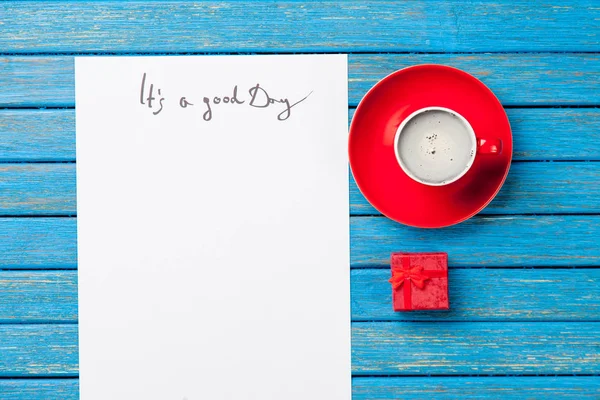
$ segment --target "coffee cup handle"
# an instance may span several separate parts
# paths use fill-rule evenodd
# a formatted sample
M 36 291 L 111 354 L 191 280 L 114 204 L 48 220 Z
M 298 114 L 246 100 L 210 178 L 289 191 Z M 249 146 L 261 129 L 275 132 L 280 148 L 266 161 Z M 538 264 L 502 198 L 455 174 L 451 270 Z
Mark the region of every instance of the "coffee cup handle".
M 500 139 L 496 138 L 489 139 L 477 138 L 477 154 L 484 154 L 497 155 L 501 154 L 502 150 L 502 142 Z

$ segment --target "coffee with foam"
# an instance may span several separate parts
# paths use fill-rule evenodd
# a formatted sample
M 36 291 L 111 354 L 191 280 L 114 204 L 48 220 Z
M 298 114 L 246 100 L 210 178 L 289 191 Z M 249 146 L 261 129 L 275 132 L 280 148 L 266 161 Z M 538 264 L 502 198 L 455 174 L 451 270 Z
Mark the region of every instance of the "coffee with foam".
M 465 118 L 452 110 L 440 107 L 428 107 L 415 112 L 403 121 L 397 131 L 395 139 L 395 151 L 398 162 L 407 175 L 419 182 L 427 185 L 438 186 L 449 184 L 461 178 L 469 169 L 472 165 L 476 155 L 476 139 L 474 131 Z

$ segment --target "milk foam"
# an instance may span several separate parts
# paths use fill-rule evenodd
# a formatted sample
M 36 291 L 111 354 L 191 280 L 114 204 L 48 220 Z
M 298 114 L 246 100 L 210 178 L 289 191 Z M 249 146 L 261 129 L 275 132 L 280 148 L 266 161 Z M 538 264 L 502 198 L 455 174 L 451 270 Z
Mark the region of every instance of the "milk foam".
M 470 127 L 459 116 L 449 111 L 432 109 L 421 112 L 410 119 L 398 134 L 400 135 L 397 141 L 397 154 L 403 167 L 407 173 L 417 180 L 430 185 L 442 185 L 454 181 L 468 170 L 474 161 L 476 148 L 475 138 Z

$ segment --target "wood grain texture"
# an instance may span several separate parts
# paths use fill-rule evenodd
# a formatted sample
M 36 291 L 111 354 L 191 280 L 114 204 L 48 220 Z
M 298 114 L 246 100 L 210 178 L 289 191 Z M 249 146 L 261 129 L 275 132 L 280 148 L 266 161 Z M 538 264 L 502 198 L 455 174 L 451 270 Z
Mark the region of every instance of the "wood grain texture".
M 406 377 L 376 378 L 358 377 L 353 379 L 353 400 L 395 400 L 399 399 L 416 400 L 445 400 L 468 399 L 472 400 L 489 399 L 515 400 L 532 399 L 600 399 L 600 379 L 596 377 Z M 22 400 L 18 396 L 14 399 Z
M 387 75 L 399 69 L 412 65 L 428 63 L 449 65 L 465 70 L 481 80 L 492 89 L 504 105 L 511 106 L 544 105 L 600 105 L 600 80 L 596 79 L 600 72 L 600 56 L 595 54 L 349 54 L 349 104 L 355 106 L 373 85 Z M 6 56 L 0 58 L 0 87 L 4 88 L 0 93 L 0 106 L 39 107 L 74 107 L 74 62 L 72 56 Z
M 450 311 L 440 312 L 394 312 L 392 308 L 391 295 L 391 287 L 388 281 L 391 272 L 387 269 L 354 269 L 351 274 L 352 321 L 398 320 L 429 321 L 600 321 L 600 269 L 450 269 L 449 276 Z
M 600 248 L 597 241 L 600 236 L 600 215 L 585 215 L 581 216 L 485 216 L 475 217 L 459 225 L 442 229 L 419 229 L 404 226 L 382 217 L 351 217 L 351 267 L 379 267 L 386 268 L 389 264 L 389 254 L 393 251 L 448 251 L 450 265 L 460 267 L 483 266 L 492 267 L 515 266 L 519 267 L 546 266 L 600 266 Z M 76 218 L 0 218 L 0 268 L 76 268 Z
M 596 213 L 600 212 L 600 179 L 600 163 L 513 163 L 508 177 L 498 195 L 481 213 L 482 215 L 511 214 Z M 350 178 L 350 210 L 352 215 L 379 215 L 380 213 L 372 207 L 360 192 L 353 178 Z
M 377 54 L 350 54 L 348 60 L 348 93 L 350 105 L 356 106 L 368 90 L 383 77 L 399 69 L 418 64 L 444 64 L 465 70 L 481 80 L 492 89 L 505 106 L 546 105 L 600 105 L 600 81 L 596 79 L 600 71 L 600 57 L 596 54 Z M 0 106 L 13 107 L 73 107 L 75 102 L 74 64 L 72 56 L 57 56 L 33 57 L 12 56 L 0 58 L 0 86 L 5 88 L 0 94 Z
M 600 213 L 600 179 L 600 163 L 577 163 L 514 163 L 504 186 L 494 201 L 481 212 L 485 215 L 534 213 L 539 214 L 566 213 Z M 76 215 L 76 197 L 75 164 L 0 164 L 0 215 Z M 368 215 L 379 214 L 362 195 L 351 176 L 350 181 L 350 210 L 352 215 Z
M 28 57 L 2 56 L 0 60 L 0 85 L 3 89 L 0 95 L 0 106 L 38 107 L 64 105 L 74 105 L 75 94 L 74 89 L 74 57 Z M 1 24 L 3 33 L 5 28 Z
M 0 397 L 4 400 L 79 400 L 79 379 L 37 379 L 33 380 L 27 379 L 4 379 L 0 381 Z
M 401 322 L 377 323 L 355 322 L 352 329 L 352 353 L 353 373 L 357 375 L 388 375 L 441 374 L 446 375 L 465 374 L 600 374 L 600 323 L 523 323 L 519 322 L 509 323 L 448 322 L 440 323 L 418 322 Z
M 357 375 L 472 374 L 600 374 L 600 323 L 590 322 L 553 323 L 537 322 L 486 323 L 478 322 L 393 322 L 377 323 L 355 322 L 352 327 L 352 342 L 353 373 Z M 77 325 L 0 325 L 0 375 L 13 377 L 32 376 L 76 376 L 78 368 L 77 343 Z
M 600 101 L 587 90 L 600 90 L 600 80 L 596 79 L 600 71 L 600 56 L 592 54 L 440 54 L 380 54 L 376 55 L 350 55 L 349 60 L 349 103 L 355 106 L 372 86 L 387 75 L 399 69 L 418 64 L 440 64 L 449 65 L 463 70 L 475 76 L 488 86 L 505 106 L 550 105 L 598 105 Z
M 0 325 L 0 376 L 11 377 L 56 376 L 56 377 L 73 376 L 78 375 L 78 337 L 76 325 L 56 325 Z
M 76 268 L 77 258 L 76 218 L 0 218 L 0 269 L 5 268 Z
M 545 160 L 552 161 L 581 160 L 600 160 L 600 108 L 587 109 L 567 108 L 542 108 L 538 109 L 506 109 L 513 135 L 513 161 L 522 161 Z M 354 114 L 355 109 L 350 109 L 350 121 Z
M 505 400 L 544 399 L 550 395 L 557 399 L 597 399 L 600 395 L 600 380 L 596 377 L 407 377 L 377 378 L 355 377 L 352 384 L 353 388 L 352 398 L 356 400 L 395 400 L 399 399 L 416 400 L 494 399 L 501 398 Z M 79 381 L 75 379 L 10 379 L 0 381 L 0 396 L 4 400 L 79 400 Z
M 450 321 L 600 321 L 600 269 L 450 269 L 450 295 L 451 309 L 446 312 L 428 312 L 394 313 L 391 306 L 391 290 L 388 281 L 389 269 L 356 269 L 351 272 L 352 316 L 353 321 L 397 320 Z M 77 323 L 77 271 L 0 271 L 0 323 Z
M 43 52 L 264 52 L 337 51 L 341 52 L 382 51 L 598 51 L 600 9 L 594 0 L 582 0 L 575 4 L 556 1 L 543 4 L 520 0 L 502 2 L 482 1 L 465 4 L 453 2 L 434 2 L 421 0 L 412 2 L 344 1 L 309 2 L 305 1 L 274 2 L 270 1 L 208 2 L 153 2 L 151 7 L 144 3 L 132 2 L 5 2 L 0 5 L 0 23 L 3 27 L 0 43 L 1 51 L 22 53 Z
M 0 215 L 24 215 L 65 214 L 76 215 L 76 197 L 75 164 L 0 164 Z
M 351 222 L 351 265 L 355 267 L 377 266 L 388 267 L 390 253 L 394 251 L 446 251 L 449 255 L 449 265 L 457 266 L 598 266 L 600 262 L 600 250 L 598 239 L 600 235 L 600 216 L 541 216 L 477 217 L 460 224 L 445 229 L 421 229 L 404 226 L 383 217 L 352 217 Z
M 76 323 L 78 316 L 78 298 L 77 275 L 76 271 L 0 271 L 0 323 Z
M 546 109 L 511 109 L 507 110 L 513 132 L 515 160 L 600 160 L 600 109 L 565 109 L 550 108 Z M 21 161 L 75 161 L 75 110 L 10 110 L 0 110 L 0 162 Z M 354 110 L 349 111 L 349 120 L 353 116 Z
M 16 110 L 6 109 L 0 111 L 0 162 L 13 161 L 70 161 L 75 160 L 75 110 Z

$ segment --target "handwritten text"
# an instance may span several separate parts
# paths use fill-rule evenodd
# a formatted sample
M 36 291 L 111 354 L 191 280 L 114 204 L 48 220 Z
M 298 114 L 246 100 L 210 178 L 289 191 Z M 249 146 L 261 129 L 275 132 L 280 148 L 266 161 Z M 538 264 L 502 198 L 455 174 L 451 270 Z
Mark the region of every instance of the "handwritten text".
M 184 96 L 178 95 L 176 98 L 176 106 L 182 109 L 199 108 L 202 113 L 203 120 L 208 121 L 212 120 L 213 116 L 213 110 L 225 105 L 237 107 L 243 106 L 257 108 L 268 108 L 275 109 L 277 120 L 284 121 L 290 118 L 293 108 L 307 99 L 312 93 L 312 91 L 302 98 L 298 100 L 291 100 L 286 97 L 272 97 L 263 86 L 259 83 L 249 88 L 246 92 L 238 90 L 238 85 L 236 85 L 229 91 L 223 95 L 217 96 L 188 95 Z M 153 115 L 158 116 L 170 103 L 163 94 L 162 88 L 157 87 L 147 79 L 147 73 L 144 73 L 141 79 L 141 83 L 139 95 L 139 101 L 141 105 L 149 109 Z

